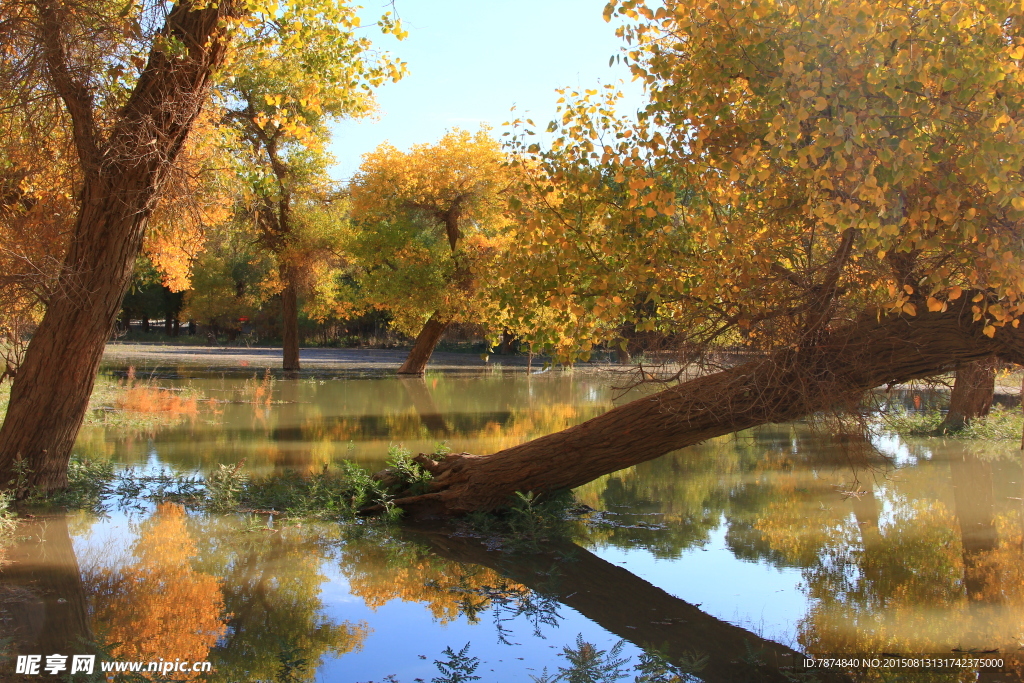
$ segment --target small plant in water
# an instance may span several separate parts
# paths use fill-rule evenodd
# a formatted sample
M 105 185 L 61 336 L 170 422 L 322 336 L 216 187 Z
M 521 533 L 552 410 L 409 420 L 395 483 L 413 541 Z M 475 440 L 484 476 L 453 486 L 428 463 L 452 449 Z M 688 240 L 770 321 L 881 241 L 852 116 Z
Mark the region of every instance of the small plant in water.
M 541 543 L 550 539 L 565 537 L 569 532 L 569 525 L 578 506 L 572 492 L 565 491 L 545 494 L 516 492 L 508 509 L 491 512 L 476 512 L 468 514 L 465 519 L 472 530 L 479 534 L 496 537 L 510 551 L 535 553 L 541 551 Z
M 247 483 L 248 477 L 242 470 L 244 460 L 233 466 L 222 464 L 214 471 L 209 474 L 206 479 L 207 506 L 210 510 L 222 512 L 237 508 L 239 496 Z
M 692 680 L 693 676 L 703 670 L 710 660 L 709 656 L 692 650 L 676 664 L 671 663 L 664 653 L 656 649 L 652 649 L 641 653 L 639 663 L 634 667 L 638 674 L 634 679 L 634 683 L 679 683 L 683 681 Z
M 13 540 L 14 532 L 17 525 L 17 517 L 12 508 L 14 501 L 14 496 L 12 492 L 6 491 L 0 491 L 0 558 L 3 558 L 3 550 L 7 543 Z
M 431 683 L 462 683 L 470 681 L 480 680 L 481 677 L 474 674 L 480 663 L 479 658 L 467 655 L 471 643 L 467 642 L 460 651 L 456 652 L 450 646 L 445 649 L 442 654 L 448 657 L 448 660 L 435 660 L 434 664 L 442 674 L 442 676 L 432 678 Z

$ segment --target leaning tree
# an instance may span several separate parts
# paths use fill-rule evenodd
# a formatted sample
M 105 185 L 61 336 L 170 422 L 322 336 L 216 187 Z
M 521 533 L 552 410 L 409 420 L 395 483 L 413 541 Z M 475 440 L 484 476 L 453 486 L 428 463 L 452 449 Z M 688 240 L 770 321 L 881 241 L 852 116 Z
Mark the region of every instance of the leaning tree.
M 452 514 L 501 506 L 516 492 L 561 490 L 723 433 L 855 404 L 874 387 L 942 373 L 988 357 L 1024 363 L 1024 335 L 1017 329 L 1023 312 L 1024 92 L 1022 5 L 1016 2 L 938 4 L 924 0 L 861 3 L 836 0 L 669 0 L 652 8 L 637 0 L 614 1 L 605 10 L 629 45 L 621 56 L 646 88 L 650 102 L 633 120 L 616 115 L 614 92 L 567 93 L 548 149 L 531 140 L 533 122 L 522 122 L 518 143 L 524 180 L 513 248 L 504 263 L 516 283 L 504 296 L 525 330 L 565 359 L 586 358 L 593 346 L 624 326 L 669 334 L 690 350 L 741 340 L 757 351 L 756 359 L 634 401 L 577 426 L 491 455 L 460 455 L 419 462 L 435 476 L 426 492 L 400 493 L 396 503 L 414 512 Z
M 277 26 L 279 40 L 302 41 L 302 15 L 312 8 L 299 0 L 292 3 L 185 0 L 175 3 L 145 2 L 122 5 L 96 0 L 74 3 L 11 0 L 0 4 L 0 30 L 5 50 L 0 51 L 0 81 L 10 96 L 6 107 L 35 106 L 41 100 L 57 102 L 77 159 L 80 178 L 76 186 L 65 190 L 76 197 L 64 258 L 48 286 L 45 313 L 16 372 L 0 437 L 0 487 L 20 486 L 19 495 L 32 488 L 44 492 L 66 487 L 69 456 L 86 410 L 104 346 L 113 329 L 149 221 L 214 83 L 233 48 L 232 36 L 246 35 L 266 21 Z M 401 33 L 400 27 L 385 19 L 384 30 Z

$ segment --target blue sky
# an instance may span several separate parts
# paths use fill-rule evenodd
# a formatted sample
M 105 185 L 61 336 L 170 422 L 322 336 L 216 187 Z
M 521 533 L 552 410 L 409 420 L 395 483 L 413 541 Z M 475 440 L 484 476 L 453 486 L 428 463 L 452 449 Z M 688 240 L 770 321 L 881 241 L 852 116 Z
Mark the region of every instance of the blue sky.
M 558 87 L 585 88 L 621 80 L 634 108 L 640 97 L 640 90 L 620 63 L 609 67 L 609 57 L 618 53 L 621 41 L 614 36 L 614 24 L 605 23 L 601 15 L 606 0 L 395 0 L 395 6 L 409 36 L 400 42 L 388 36 L 375 36 L 375 43 L 408 63 L 410 74 L 401 82 L 384 86 L 376 93 L 381 110 L 379 121 L 343 122 L 336 126 L 332 150 L 338 163 L 332 174 L 337 179 L 347 179 L 359 165 L 360 156 L 386 140 L 402 150 L 416 143 L 434 142 L 453 126 L 475 131 L 481 122 L 491 124 L 497 137 L 503 131 L 502 123 L 512 118 L 511 107 L 516 105 L 516 115 L 529 115 L 540 124 L 554 117 Z M 364 0 L 363 15 L 368 24 L 389 9 L 371 0 Z

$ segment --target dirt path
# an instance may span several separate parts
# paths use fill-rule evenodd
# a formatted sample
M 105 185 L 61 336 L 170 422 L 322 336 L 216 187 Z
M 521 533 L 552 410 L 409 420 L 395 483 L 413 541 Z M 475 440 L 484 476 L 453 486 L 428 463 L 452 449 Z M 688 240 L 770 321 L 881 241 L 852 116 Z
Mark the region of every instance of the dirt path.
M 112 342 L 107 344 L 103 360 L 108 363 L 131 363 L 148 366 L 165 365 L 190 365 L 212 368 L 264 368 L 279 369 L 282 362 L 282 349 L 278 347 L 261 347 L 249 348 Z M 300 361 L 304 371 L 330 370 L 367 370 L 396 371 L 407 356 L 407 350 L 302 348 L 300 352 Z M 428 370 L 492 369 L 498 366 L 526 369 L 528 357 L 491 355 L 486 362 L 479 354 L 465 353 L 435 352 L 428 366 Z M 538 371 L 543 368 L 544 358 L 534 357 L 533 368 Z

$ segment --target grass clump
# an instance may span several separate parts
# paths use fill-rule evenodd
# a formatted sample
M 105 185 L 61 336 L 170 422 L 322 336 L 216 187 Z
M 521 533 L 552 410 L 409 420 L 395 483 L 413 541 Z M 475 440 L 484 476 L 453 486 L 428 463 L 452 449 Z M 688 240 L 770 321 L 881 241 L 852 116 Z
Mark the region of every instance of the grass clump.
M 222 464 L 205 478 L 205 502 L 208 509 L 215 512 L 224 512 L 238 508 L 239 498 L 243 493 L 248 482 L 248 475 L 242 471 L 244 460 L 233 466 Z
M 939 436 L 961 439 L 988 440 L 1020 440 L 1024 429 L 1024 417 L 1019 409 L 1010 409 L 995 405 L 987 416 L 973 419 L 961 430 L 942 432 L 941 426 L 945 415 L 943 411 L 936 409 L 932 410 L 910 411 L 900 408 L 881 413 L 881 424 L 884 429 L 904 437 Z
M 17 515 L 13 509 L 14 501 L 14 496 L 12 492 L 8 491 L 0 491 L 0 557 L 2 557 L 2 548 L 8 542 L 13 539 L 14 533 L 17 523 Z
M 564 646 L 560 655 L 566 659 L 568 666 L 559 668 L 556 674 L 548 674 L 546 667 L 540 676 L 530 675 L 534 683 L 613 683 L 632 679 L 632 683 L 681 683 L 694 680 L 695 676 L 706 667 L 710 657 L 704 654 L 690 651 L 681 661 L 673 662 L 660 650 L 649 648 L 641 653 L 638 663 L 630 669 L 631 658 L 620 656 L 625 641 L 621 640 L 614 644 L 606 651 L 583 639 L 582 634 L 577 634 L 576 646 Z
M 234 509 L 265 512 L 272 511 L 295 517 L 338 518 L 355 516 L 363 506 L 379 503 L 386 503 L 388 496 L 380 482 L 373 479 L 368 471 L 345 460 L 338 471 L 332 471 L 326 466 L 319 472 L 305 476 L 291 470 L 283 474 L 251 479 L 241 485 Z
M 82 459 L 72 455 L 68 467 L 68 488 L 45 498 L 48 504 L 59 507 L 81 509 L 98 509 L 102 506 L 103 498 L 111 492 L 116 477 L 113 463 L 106 461 Z
M 407 495 L 417 495 L 425 492 L 433 476 L 430 472 L 415 461 L 410 451 L 401 446 L 391 445 L 388 452 L 388 471 L 392 479 L 391 488 L 400 489 Z M 434 455 L 443 457 L 446 453 L 439 452 Z
M 507 508 L 489 512 L 474 512 L 467 515 L 465 521 L 473 532 L 485 536 L 508 551 L 535 553 L 541 551 L 543 542 L 570 537 L 574 529 L 573 523 L 591 509 L 578 503 L 571 491 L 561 491 L 545 494 L 517 492 Z

